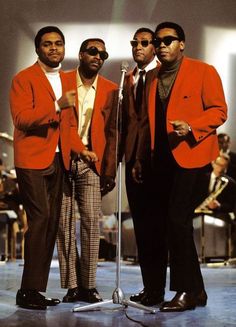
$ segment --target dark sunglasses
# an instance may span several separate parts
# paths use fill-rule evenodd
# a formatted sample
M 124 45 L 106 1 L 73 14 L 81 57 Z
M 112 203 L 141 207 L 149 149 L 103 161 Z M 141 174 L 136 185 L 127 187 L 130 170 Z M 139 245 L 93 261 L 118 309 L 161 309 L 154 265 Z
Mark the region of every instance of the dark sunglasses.
M 139 43 L 141 43 L 142 47 L 146 47 L 150 44 L 154 42 L 151 40 L 143 40 L 139 41 L 135 40 L 131 40 L 130 43 L 132 47 L 137 47 Z
M 162 38 L 158 38 L 154 39 L 153 43 L 155 47 L 156 48 L 160 47 L 161 43 L 163 42 L 165 46 L 169 46 L 172 42 L 177 40 L 179 41 L 181 40 L 177 37 L 171 36 L 166 36 Z
M 107 59 L 109 55 L 108 54 L 106 51 L 99 51 L 97 47 L 91 46 L 93 47 L 90 47 L 84 50 L 84 52 L 86 52 L 91 56 L 96 56 L 98 53 L 100 57 L 103 61 Z

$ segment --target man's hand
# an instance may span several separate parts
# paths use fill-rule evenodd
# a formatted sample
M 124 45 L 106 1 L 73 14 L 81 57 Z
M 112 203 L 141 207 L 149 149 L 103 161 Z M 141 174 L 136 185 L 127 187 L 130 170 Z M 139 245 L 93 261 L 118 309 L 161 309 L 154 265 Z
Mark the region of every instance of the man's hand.
M 185 136 L 191 131 L 191 127 L 190 126 L 187 122 L 179 120 L 174 120 L 176 121 L 169 121 L 172 125 L 174 129 L 174 130 L 178 136 Z
M 97 162 L 98 160 L 98 158 L 95 152 L 87 150 L 86 148 L 85 150 L 83 150 L 80 154 L 81 159 L 86 162 Z
M 75 106 L 76 96 L 76 92 L 75 90 L 71 90 L 66 92 L 65 92 L 57 102 L 61 110 L 64 109 Z
M 135 182 L 139 184 L 143 183 L 143 169 L 142 164 L 140 160 L 136 160 L 134 165 L 132 169 L 132 176 Z
M 111 176 L 110 176 L 105 175 L 100 177 L 100 183 L 101 195 L 103 196 L 110 192 L 115 186 L 116 185 L 113 177 Z
M 221 204 L 216 200 L 213 200 L 209 203 L 208 203 L 207 207 L 212 210 L 219 208 L 220 208 Z

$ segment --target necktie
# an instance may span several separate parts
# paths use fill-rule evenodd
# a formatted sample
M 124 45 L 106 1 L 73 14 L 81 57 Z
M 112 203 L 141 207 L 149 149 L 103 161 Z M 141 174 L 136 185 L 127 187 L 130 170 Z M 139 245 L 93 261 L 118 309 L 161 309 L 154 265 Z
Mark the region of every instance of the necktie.
M 141 70 L 139 73 L 139 78 L 136 90 L 135 108 L 137 113 L 139 113 L 141 110 L 143 94 L 144 86 L 144 82 L 143 78 L 146 72 L 145 70 Z
M 220 179 L 219 177 L 216 177 L 213 185 L 212 191 L 213 193 L 216 189 L 216 187 Z

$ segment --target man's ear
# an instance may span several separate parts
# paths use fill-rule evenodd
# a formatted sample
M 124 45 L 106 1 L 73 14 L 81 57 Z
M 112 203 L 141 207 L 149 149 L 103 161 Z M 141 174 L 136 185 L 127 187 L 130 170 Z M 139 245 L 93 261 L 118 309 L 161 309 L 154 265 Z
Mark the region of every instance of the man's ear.
M 180 50 L 183 51 L 184 51 L 185 47 L 185 42 L 184 41 L 180 41 Z

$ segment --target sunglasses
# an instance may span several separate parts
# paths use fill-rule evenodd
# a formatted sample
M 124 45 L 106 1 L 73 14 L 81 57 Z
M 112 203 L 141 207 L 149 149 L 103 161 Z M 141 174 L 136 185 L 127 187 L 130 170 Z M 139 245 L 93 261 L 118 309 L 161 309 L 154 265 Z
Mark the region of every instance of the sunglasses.
M 142 47 L 147 47 L 148 45 L 153 43 L 153 41 L 151 40 L 143 40 L 139 41 L 135 40 L 131 40 L 130 43 L 132 47 L 137 47 L 140 42 Z
M 103 61 L 107 59 L 109 55 L 108 54 L 106 51 L 99 51 L 97 47 L 91 46 L 93 47 L 90 47 L 84 50 L 84 52 L 86 52 L 91 56 L 96 56 L 98 53 L 100 57 Z
M 153 43 L 155 47 L 156 48 L 160 47 L 161 43 L 163 42 L 165 46 L 169 46 L 172 42 L 177 40 L 179 41 L 181 40 L 177 37 L 173 36 L 166 36 L 162 38 L 158 38 L 154 39 Z

